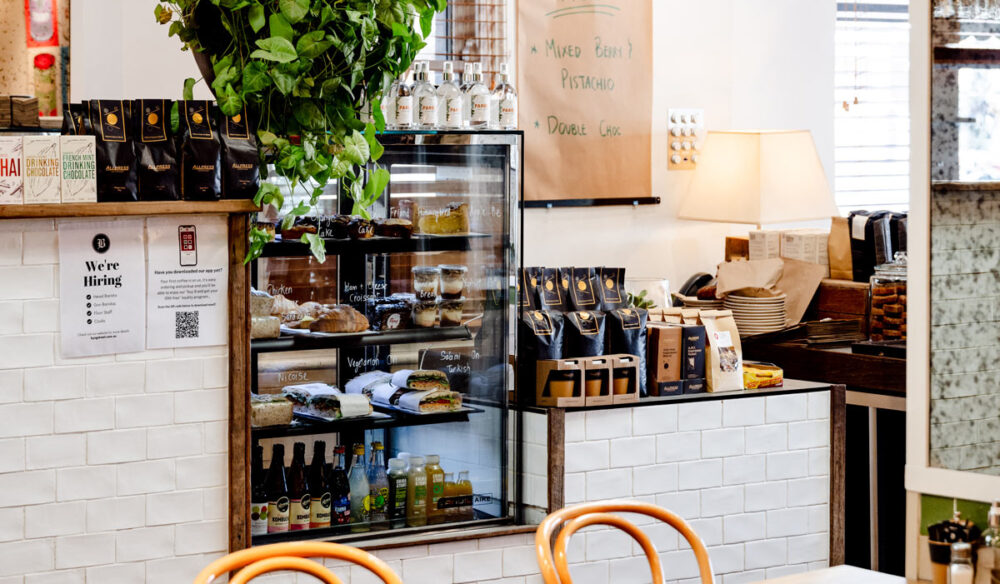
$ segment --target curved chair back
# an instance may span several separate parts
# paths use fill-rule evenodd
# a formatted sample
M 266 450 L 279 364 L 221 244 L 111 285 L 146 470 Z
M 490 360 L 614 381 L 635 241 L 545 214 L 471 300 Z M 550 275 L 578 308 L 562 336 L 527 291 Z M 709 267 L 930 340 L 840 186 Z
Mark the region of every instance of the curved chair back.
M 360 549 L 340 544 L 325 542 L 290 542 L 254 547 L 229 554 L 211 563 L 194 579 L 194 584 L 210 584 L 220 577 L 234 571 L 239 571 L 229 580 L 230 584 L 245 584 L 257 576 L 276 571 L 294 571 L 307 573 L 315 577 L 325 584 L 342 584 L 341 580 L 322 564 L 306 558 L 330 558 L 342 560 L 367 568 L 386 584 L 402 584 L 401 579 L 383 561 Z
M 660 520 L 672 526 L 688 541 L 695 555 L 702 584 L 714 584 L 710 558 L 703 542 L 690 526 L 676 514 L 652 504 L 634 501 L 607 501 L 609 502 L 586 503 L 562 509 L 549 514 L 538 527 L 535 538 L 536 552 L 544 584 L 572 584 L 568 563 L 567 550 L 569 539 L 579 530 L 592 525 L 606 525 L 615 527 L 627 533 L 642 547 L 650 566 L 653 584 L 663 584 L 664 580 L 661 563 L 655 547 L 647 535 L 637 526 L 625 519 L 612 513 L 630 513 L 646 515 Z M 553 549 L 552 547 L 553 536 L 558 532 Z

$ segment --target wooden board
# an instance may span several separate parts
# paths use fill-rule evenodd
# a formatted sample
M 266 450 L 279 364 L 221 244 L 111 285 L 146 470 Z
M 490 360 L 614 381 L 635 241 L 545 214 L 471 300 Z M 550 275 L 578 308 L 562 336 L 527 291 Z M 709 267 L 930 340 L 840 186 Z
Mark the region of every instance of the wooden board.
M 837 566 L 845 563 L 846 505 L 845 485 L 846 481 L 846 388 L 842 385 L 831 387 L 830 400 L 830 447 L 829 552 L 830 565 Z
M 244 214 L 234 214 L 229 217 L 229 352 L 229 505 L 230 527 L 229 551 L 233 552 L 250 547 L 250 529 L 249 506 L 251 493 L 250 476 L 250 418 L 249 414 L 250 370 L 250 299 L 249 295 L 250 277 L 249 265 L 242 262 L 248 251 L 249 216 Z
M 628 201 L 651 196 L 652 54 L 652 0 L 608 0 L 600 4 L 574 4 L 559 0 L 521 0 L 518 4 L 518 59 L 519 127 L 525 132 L 524 193 L 526 201 L 620 198 Z
M 259 210 L 252 200 L 241 199 L 214 201 L 141 201 L 122 203 L 74 203 L 23 205 L 0 205 L 0 219 L 92 217 L 134 216 L 212 213 L 226 214 L 233 213 L 247 213 Z

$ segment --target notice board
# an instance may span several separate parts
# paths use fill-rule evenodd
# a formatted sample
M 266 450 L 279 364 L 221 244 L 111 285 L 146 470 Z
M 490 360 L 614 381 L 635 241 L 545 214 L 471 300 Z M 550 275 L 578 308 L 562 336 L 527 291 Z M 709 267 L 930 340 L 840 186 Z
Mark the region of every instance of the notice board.
M 518 7 L 518 61 L 519 127 L 525 132 L 524 193 L 527 201 L 608 198 L 632 199 L 651 196 L 650 136 L 652 111 L 652 0 L 578 0 L 520 0 Z

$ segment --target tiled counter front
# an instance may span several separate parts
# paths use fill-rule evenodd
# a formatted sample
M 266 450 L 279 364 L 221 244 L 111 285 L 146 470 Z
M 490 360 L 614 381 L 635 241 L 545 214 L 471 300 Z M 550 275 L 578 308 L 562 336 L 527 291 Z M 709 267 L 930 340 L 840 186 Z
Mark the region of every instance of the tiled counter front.
M 708 546 L 717 580 L 723 584 L 751 582 L 829 565 L 830 391 L 824 391 L 583 412 L 567 412 L 565 422 L 565 505 L 620 497 L 648 501 L 671 510 L 688 520 Z M 608 530 L 589 532 L 570 557 L 585 561 L 583 569 L 610 576 L 610 582 L 647 582 L 649 578 L 643 552 L 622 533 Z M 693 553 L 671 528 L 656 523 L 647 527 L 662 554 L 667 578 L 688 579 L 698 575 Z

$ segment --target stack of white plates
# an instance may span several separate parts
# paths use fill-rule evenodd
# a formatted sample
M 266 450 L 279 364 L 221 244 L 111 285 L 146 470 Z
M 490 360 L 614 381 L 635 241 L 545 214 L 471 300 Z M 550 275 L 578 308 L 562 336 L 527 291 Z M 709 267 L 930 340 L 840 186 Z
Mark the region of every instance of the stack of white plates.
M 701 300 L 694 296 L 683 297 L 683 302 L 684 308 L 692 308 L 702 310 L 719 310 L 723 309 L 724 302 L 720 299 L 706 300 Z
M 764 298 L 740 296 L 730 294 L 725 298 L 724 303 L 725 308 L 732 311 L 741 336 L 746 336 L 776 331 L 785 327 L 786 319 L 786 295 Z

